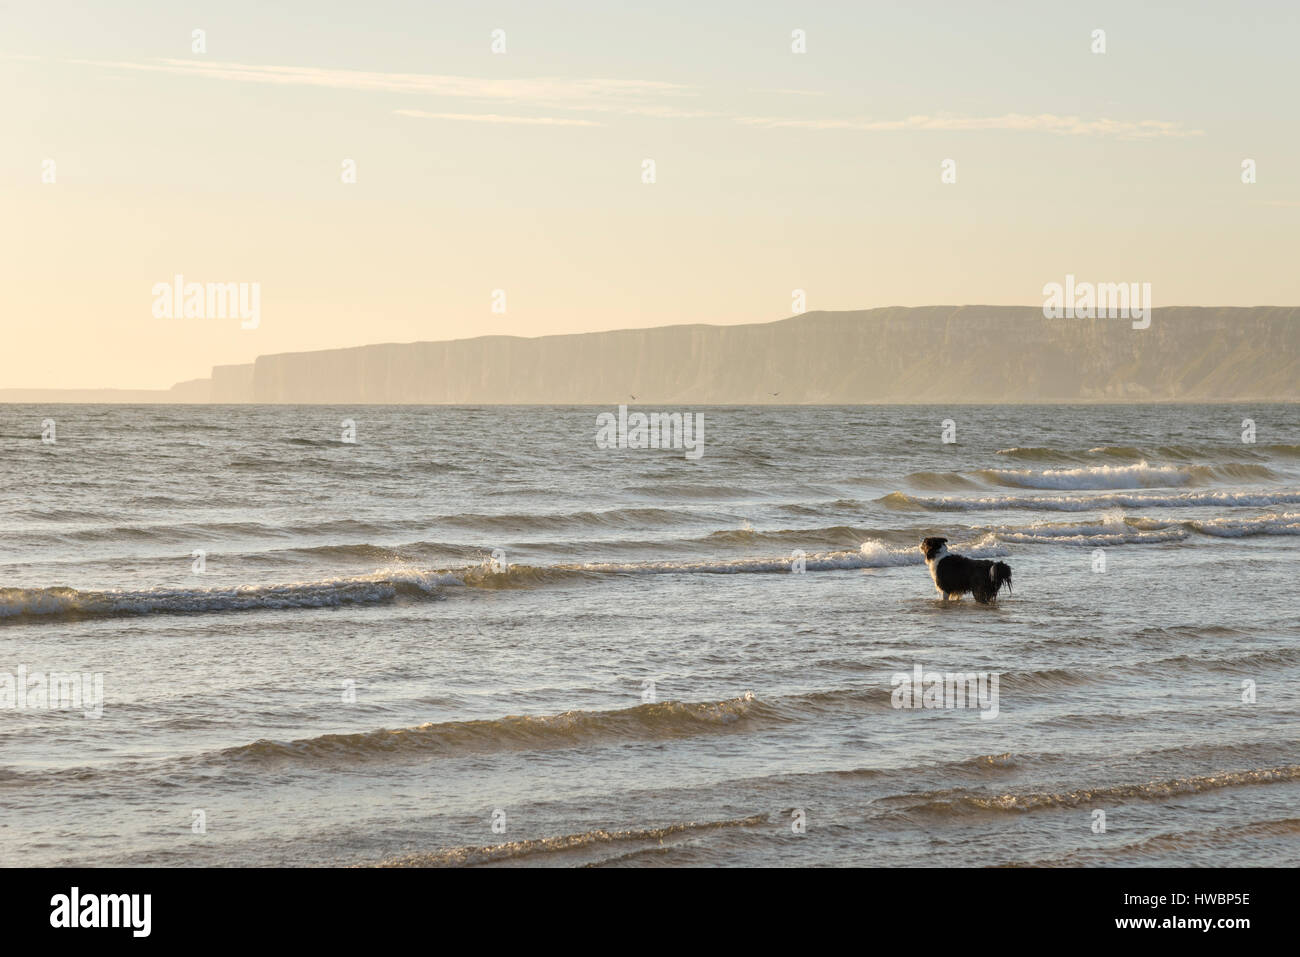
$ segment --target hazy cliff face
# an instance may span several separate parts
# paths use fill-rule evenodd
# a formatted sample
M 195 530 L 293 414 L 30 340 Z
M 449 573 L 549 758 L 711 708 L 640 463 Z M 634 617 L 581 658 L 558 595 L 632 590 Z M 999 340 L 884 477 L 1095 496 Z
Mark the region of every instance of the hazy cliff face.
M 254 390 L 254 364 L 228 365 L 214 367 L 210 388 L 210 401 L 216 403 L 236 403 L 252 401 Z
M 740 404 L 767 403 L 982 402 L 1300 399 L 1300 308 L 1157 308 L 1147 329 L 1136 329 L 1125 319 L 1046 319 L 1040 308 L 968 306 L 816 313 L 767 324 L 723 327 L 685 326 L 529 339 L 498 337 L 265 356 L 258 359 L 250 377 L 239 367 L 227 367 L 215 401 L 238 401 L 232 393 L 248 387 L 252 401 L 301 403 Z

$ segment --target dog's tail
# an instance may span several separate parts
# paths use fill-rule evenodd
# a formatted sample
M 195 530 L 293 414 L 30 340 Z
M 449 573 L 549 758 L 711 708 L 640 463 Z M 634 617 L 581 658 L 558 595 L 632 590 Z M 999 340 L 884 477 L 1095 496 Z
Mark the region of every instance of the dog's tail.
M 1011 592 L 1012 580 L 1012 571 L 1009 565 L 1004 562 L 994 562 L 990 570 L 992 581 L 992 589 L 995 596 L 1004 585 Z

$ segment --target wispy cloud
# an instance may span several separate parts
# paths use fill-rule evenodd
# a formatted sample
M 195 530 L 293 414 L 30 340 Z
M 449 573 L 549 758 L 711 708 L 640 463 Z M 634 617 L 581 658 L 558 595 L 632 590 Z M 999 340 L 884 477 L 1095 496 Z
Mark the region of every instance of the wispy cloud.
M 1077 116 L 1009 113 L 992 117 L 972 117 L 940 113 L 915 115 L 900 119 L 846 119 L 801 117 L 737 116 L 730 112 L 697 108 L 699 91 L 687 85 L 667 81 L 602 78 L 492 78 L 430 74 L 393 73 L 329 68 L 245 64 L 232 62 L 167 58 L 141 62 L 76 59 L 68 62 L 99 67 L 240 82 L 302 86 L 425 96 L 579 113 L 612 114 L 666 118 L 719 118 L 758 128 L 879 132 L 902 131 L 1017 131 L 1073 136 L 1109 136 L 1134 139 L 1202 136 L 1204 131 L 1184 128 L 1181 123 L 1159 120 L 1085 119 Z M 601 125 L 593 121 L 546 116 L 535 117 L 447 111 L 396 110 L 397 114 L 434 119 L 529 125 L 580 126 Z M 774 89 L 755 92 L 781 96 L 822 97 L 821 90 Z
M 162 73 L 228 81 L 304 86 L 517 103 L 602 112 L 637 112 L 667 116 L 690 113 L 687 109 L 658 102 L 696 96 L 694 89 L 673 82 L 603 78 L 487 78 L 451 75 L 391 73 L 339 69 L 247 64 L 167 58 L 144 62 L 90 60 L 80 59 L 69 62 L 106 68 Z
M 601 126 L 598 122 L 574 118 L 512 116 L 496 114 L 447 113 L 405 109 L 399 109 L 392 111 L 398 115 L 418 118 L 503 124 L 566 126 Z
M 968 117 L 941 113 L 930 115 L 914 115 L 906 118 L 890 120 L 758 117 L 736 117 L 736 123 L 763 128 L 777 128 L 879 132 L 902 131 L 1002 131 L 1043 132 L 1060 135 L 1085 136 L 1112 136 L 1130 138 L 1185 137 L 1204 135 L 1203 131 L 1184 129 L 1180 123 L 1156 120 L 1127 121 L 1104 118 L 1088 120 L 1075 116 L 1061 116 L 1053 114 L 1021 114 L 1011 113 L 995 117 Z

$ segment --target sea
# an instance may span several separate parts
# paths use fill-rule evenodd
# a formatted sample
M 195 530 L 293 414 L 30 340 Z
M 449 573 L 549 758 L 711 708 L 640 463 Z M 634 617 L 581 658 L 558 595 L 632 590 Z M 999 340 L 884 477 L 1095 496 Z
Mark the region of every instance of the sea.
M 617 407 L 3 405 L 0 415 L 0 858 L 6 865 L 237 866 L 1296 866 L 1300 857 L 1300 406 L 1275 404 L 1030 406 L 652 407 L 629 401 L 633 412 L 690 415 L 698 450 L 596 440 Z M 917 545 L 925 536 L 948 537 L 950 551 L 1010 564 L 1014 583 L 991 605 L 937 595 Z

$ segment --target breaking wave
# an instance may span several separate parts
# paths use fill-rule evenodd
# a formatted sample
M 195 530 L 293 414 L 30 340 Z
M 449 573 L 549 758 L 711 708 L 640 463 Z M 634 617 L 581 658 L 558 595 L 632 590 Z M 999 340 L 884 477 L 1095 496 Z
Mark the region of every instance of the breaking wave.
M 1300 456 L 1300 444 L 1268 444 L 1248 445 L 1243 442 L 1229 445 L 1196 447 L 1175 445 L 1144 448 L 1114 445 L 1098 446 L 1085 449 L 1061 449 L 1037 446 L 999 449 L 996 454 L 1018 461 L 1049 463 L 1082 463 L 1092 461 L 1138 461 L 1154 459 L 1181 462 L 1203 461 L 1207 459 L 1228 461 L 1239 460 L 1242 456 L 1258 459 L 1275 456 L 1290 458 Z
M 1187 538 L 1190 532 L 1182 526 L 1147 530 L 1130 526 L 1122 522 L 1116 523 L 1055 525 L 1046 523 L 1019 528 L 1000 530 L 995 534 L 1000 541 L 1012 544 L 1043 544 L 1086 547 L 1103 547 L 1130 544 L 1146 544 L 1179 541 Z
M 58 621 L 75 619 L 157 614 L 188 614 L 261 609 L 315 608 L 387 602 L 401 597 L 434 598 L 438 585 L 452 583 L 450 577 L 435 573 L 382 570 L 369 575 L 298 583 L 186 589 L 180 588 L 156 588 L 136 590 L 82 590 L 66 587 L 26 588 L 0 588 L 0 622 L 17 620 Z
M 1238 518 L 1232 517 L 1176 522 L 1113 514 L 1098 522 L 1038 522 L 1023 526 L 991 527 L 986 534 L 1005 544 L 1053 545 L 1091 547 L 1101 547 L 1128 544 L 1146 544 L 1182 541 L 1197 533 L 1218 538 L 1231 538 L 1300 534 L 1300 512 L 1285 512 Z
M 1300 534 L 1300 513 L 1288 512 L 1283 514 L 1268 514 L 1246 519 L 1235 519 L 1223 518 L 1191 521 L 1187 523 L 1190 528 L 1204 535 L 1225 538 L 1235 538 L 1259 535 L 1293 535 Z
M 1162 507 L 1264 507 L 1289 504 L 1300 504 L 1300 491 L 1204 491 L 1177 493 L 1129 493 L 1121 492 L 1093 495 L 1012 495 L 973 497 L 926 497 L 894 492 L 875 500 L 880 504 L 896 510 L 985 511 L 1016 509 L 1028 509 L 1052 511 L 1083 511 L 1121 507 L 1139 508 Z
M 1193 466 L 1151 465 L 1146 460 L 1130 465 L 1096 466 L 1062 469 L 1033 470 L 1023 469 L 984 469 L 976 474 L 993 484 L 1019 488 L 1055 490 L 1136 489 L 1210 484 L 1216 482 L 1267 481 L 1278 477 L 1268 466 L 1246 463 L 1235 463 L 1216 466 L 1197 465 Z

